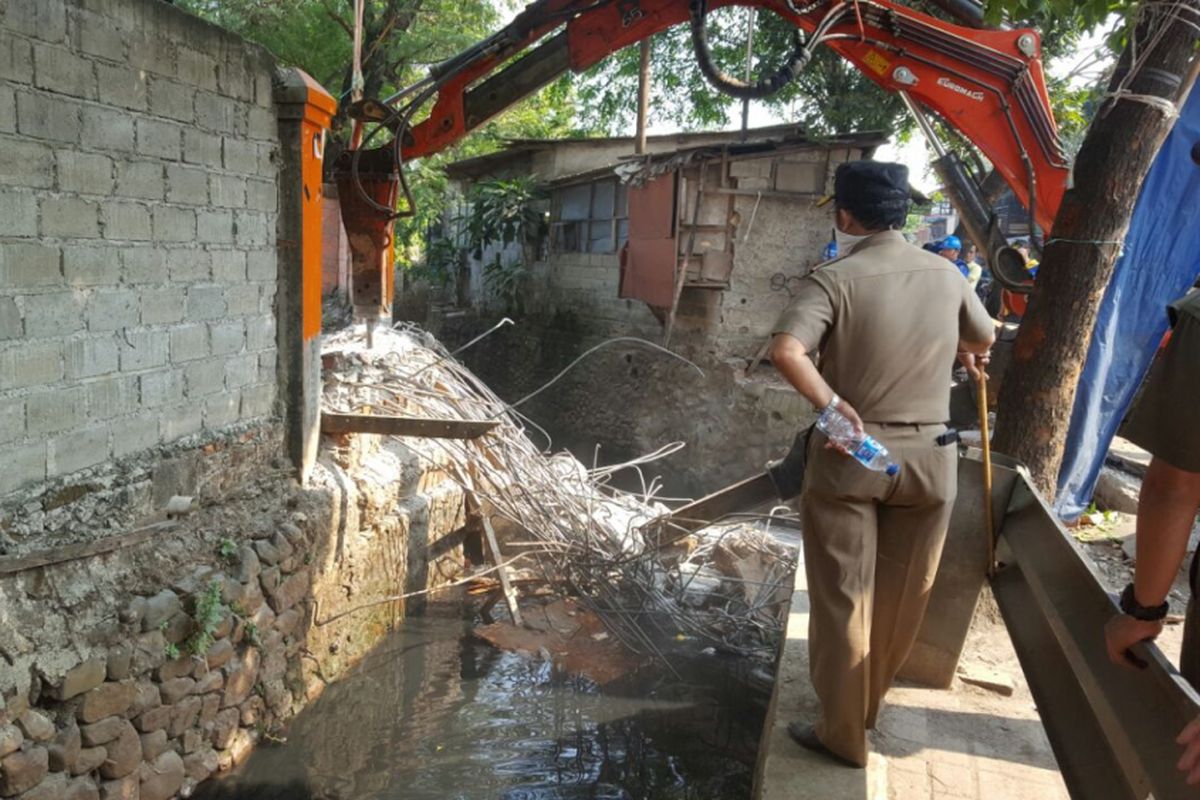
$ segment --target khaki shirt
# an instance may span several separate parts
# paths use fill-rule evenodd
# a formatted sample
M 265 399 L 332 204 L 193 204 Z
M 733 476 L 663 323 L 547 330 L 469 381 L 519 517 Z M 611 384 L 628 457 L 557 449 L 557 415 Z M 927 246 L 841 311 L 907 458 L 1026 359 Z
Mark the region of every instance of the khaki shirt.
M 865 422 L 938 423 L 948 420 L 952 369 L 960 339 L 973 342 L 989 341 L 994 329 L 993 321 L 954 263 L 907 243 L 898 231 L 883 231 L 858 242 L 846 257 L 825 264 L 801 280 L 793 299 L 776 324 L 773 332 L 790 334 L 819 357 L 820 372 L 836 393 L 849 401 Z

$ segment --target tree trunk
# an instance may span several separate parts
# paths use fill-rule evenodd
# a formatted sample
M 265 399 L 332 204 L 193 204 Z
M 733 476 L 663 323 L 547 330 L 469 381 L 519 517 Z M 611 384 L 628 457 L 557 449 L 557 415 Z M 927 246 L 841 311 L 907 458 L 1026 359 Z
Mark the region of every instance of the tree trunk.
M 1075 162 L 1074 187 L 1066 193 L 1047 242 L 1034 291 L 1014 345 L 1013 359 L 999 394 L 994 449 L 1026 463 L 1039 490 L 1053 499 L 1078 381 L 1090 343 L 1100 301 L 1109 282 L 1142 182 L 1175 119 L 1161 108 L 1138 99 L 1108 100 L 1092 123 Z M 1194 28 L 1174 19 L 1126 89 L 1131 94 L 1157 96 L 1173 102 L 1186 84 L 1197 38 Z M 1165 4 L 1145 13 L 1135 35 L 1139 53 L 1146 53 L 1154 26 L 1162 24 Z M 1108 88 L 1115 91 L 1131 59 L 1127 49 Z

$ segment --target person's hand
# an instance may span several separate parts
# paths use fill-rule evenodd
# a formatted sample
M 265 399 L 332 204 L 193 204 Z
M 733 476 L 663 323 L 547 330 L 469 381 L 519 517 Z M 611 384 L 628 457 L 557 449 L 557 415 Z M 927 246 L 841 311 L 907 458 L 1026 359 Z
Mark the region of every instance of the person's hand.
M 1105 637 L 1108 656 L 1113 663 L 1129 669 L 1140 669 L 1146 666 L 1131 653 L 1129 648 L 1138 643 L 1155 639 L 1163 629 L 1163 621 L 1152 622 L 1139 620 L 1126 614 L 1117 614 L 1105 624 Z M 1200 744 L 1196 750 L 1200 754 Z
M 864 428 L 863 423 L 856 410 L 844 399 L 839 399 L 836 410 L 849 420 L 853 426 L 856 433 L 860 436 L 864 434 Z M 825 449 L 831 449 L 836 450 L 846 455 L 851 455 L 851 451 L 843 446 L 832 441 L 828 440 L 825 445 Z
M 958 357 L 960 362 L 965 368 L 972 379 L 978 381 L 984 372 L 986 367 L 990 362 L 990 351 L 981 354 L 977 354 L 966 352 L 959 352 Z
M 1200 785 L 1200 716 L 1186 726 L 1175 740 L 1184 748 L 1182 754 L 1177 764 L 1177 768 L 1187 774 L 1186 781 L 1189 785 Z

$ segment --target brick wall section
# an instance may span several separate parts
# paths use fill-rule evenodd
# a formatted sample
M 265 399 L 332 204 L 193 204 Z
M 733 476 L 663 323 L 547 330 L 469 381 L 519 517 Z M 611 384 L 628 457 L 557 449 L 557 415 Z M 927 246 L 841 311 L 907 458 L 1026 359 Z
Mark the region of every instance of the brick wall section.
M 273 414 L 276 391 L 274 316 L 277 129 L 271 91 L 273 64 L 266 52 L 157 0 L 8 0 L 0 6 L 0 334 L 0 448 L 7 464 L 0 472 L 0 495 L 37 480 L 59 476 L 186 436 Z

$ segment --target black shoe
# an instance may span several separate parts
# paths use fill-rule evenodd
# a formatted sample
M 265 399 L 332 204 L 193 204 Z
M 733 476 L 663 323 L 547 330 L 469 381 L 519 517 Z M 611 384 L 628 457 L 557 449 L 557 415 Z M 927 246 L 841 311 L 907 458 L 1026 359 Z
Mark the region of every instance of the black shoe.
M 809 750 L 824 756 L 844 766 L 857 769 L 864 768 L 858 764 L 835 753 L 824 745 L 817 736 L 813 725 L 797 722 L 787 724 L 787 731 L 790 737 L 799 744 Z

